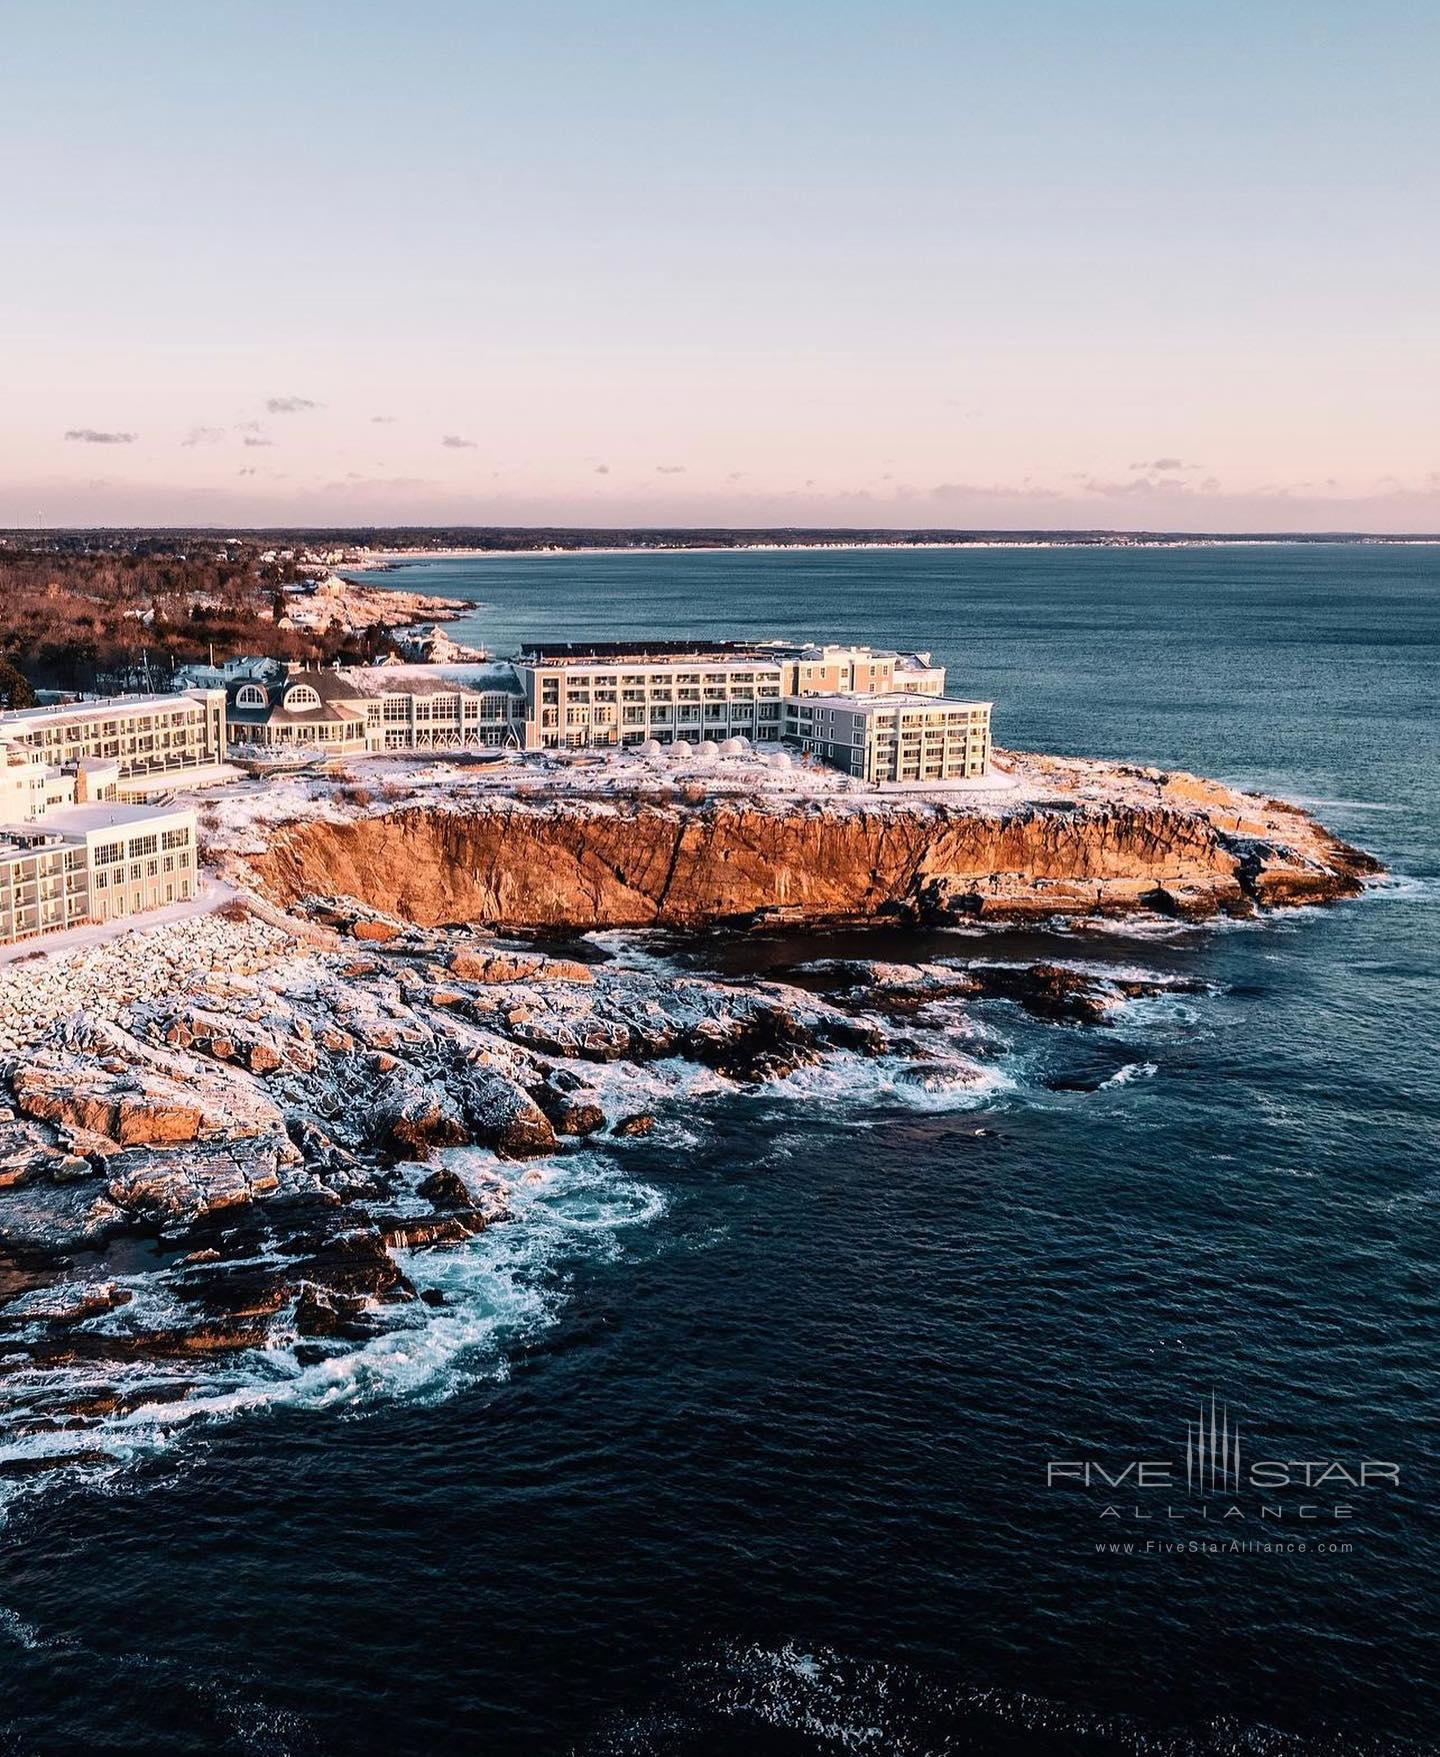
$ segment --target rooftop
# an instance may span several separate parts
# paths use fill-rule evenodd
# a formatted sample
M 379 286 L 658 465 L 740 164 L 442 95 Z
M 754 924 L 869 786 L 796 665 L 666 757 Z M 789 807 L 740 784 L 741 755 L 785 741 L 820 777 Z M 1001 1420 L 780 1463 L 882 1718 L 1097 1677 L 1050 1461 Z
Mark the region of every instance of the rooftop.
M 43 817 L 30 824 L 0 826 L 0 836 L 18 836 L 55 835 L 78 837 L 92 832 L 126 827 L 145 822 L 158 822 L 188 815 L 190 808 L 180 806 L 126 805 L 114 803 L 91 804 L 54 808 L 45 812 Z
M 523 661 L 542 665 L 556 665 L 625 662 L 643 663 L 684 658 L 700 661 L 710 658 L 717 660 L 774 659 L 774 649 L 762 644 L 736 641 L 684 639 L 660 639 L 628 642 L 605 641 L 587 642 L 522 642 L 519 655 Z
M 959 698 L 925 696 L 907 692 L 889 692 L 874 694 L 859 692 L 844 692 L 821 695 L 790 696 L 786 698 L 788 705 L 810 708 L 819 707 L 837 708 L 852 712 L 892 711 L 896 709 L 919 713 L 941 710 L 960 710 L 989 709 L 994 706 L 992 702 L 963 700 Z
M 187 691 L 159 694 L 125 695 L 0 712 L 0 733 L 11 726 L 20 729 L 39 724 L 93 717 L 109 718 L 124 714 L 165 710 L 197 705 L 196 697 Z
M 339 673 L 355 696 L 371 697 L 399 693 L 428 694 L 476 691 L 519 694 L 519 683 L 512 665 L 502 661 L 474 662 L 395 664 L 363 668 L 350 668 Z M 311 681 L 314 674 L 292 674 L 292 681 L 302 676 Z

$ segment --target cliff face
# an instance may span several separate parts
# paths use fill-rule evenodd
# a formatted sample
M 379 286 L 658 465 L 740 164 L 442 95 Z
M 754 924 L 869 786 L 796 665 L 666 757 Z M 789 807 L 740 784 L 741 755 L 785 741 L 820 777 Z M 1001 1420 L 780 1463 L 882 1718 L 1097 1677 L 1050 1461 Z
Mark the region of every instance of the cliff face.
M 730 801 L 692 808 L 636 803 L 604 808 L 560 800 L 536 807 L 498 801 L 435 810 L 412 806 L 347 822 L 315 821 L 293 824 L 248 863 L 268 894 L 285 904 L 309 894 L 345 895 L 424 926 L 461 922 L 513 928 L 562 929 L 662 925 L 685 927 L 772 914 L 802 921 L 883 915 L 928 921 L 969 914 L 1000 918 L 1152 909 L 1198 916 L 1268 904 L 1320 901 L 1352 893 L 1374 864 L 1295 809 L 1217 789 L 1201 803 L 1181 792 L 1173 801 L 1027 804 L 999 810 L 935 803 L 799 804 L 788 812 Z

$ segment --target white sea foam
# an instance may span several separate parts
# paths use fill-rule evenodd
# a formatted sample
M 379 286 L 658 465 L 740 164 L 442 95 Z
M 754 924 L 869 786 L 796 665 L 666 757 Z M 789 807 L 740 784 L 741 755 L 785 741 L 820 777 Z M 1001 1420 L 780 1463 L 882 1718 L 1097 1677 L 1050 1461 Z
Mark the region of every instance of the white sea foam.
M 492 1227 L 456 1249 L 395 1253 L 417 1290 L 444 1296 L 436 1307 L 421 1300 L 382 1309 L 386 1330 L 357 1348 L 309 1363 L 296 1358 L 294 1337 L 278 1319 L 270 1347 L 243 1352 L 209 1368 L 190 1362 L 185 1370 L 130 1364 L 106 1368 L 99 1378 L 92 1367 L 16 1373 L 5 1381 L 13 1403 L 86 1394 L 103 1386 L 138 1400 L 136 1407 L 107 1416 L 86 1427 L 8 1433 L 0 1447 L 0 1460 L 26 1468 L 67 1463 L 91 1480 L 108 1477 L 136 1462 L 162 1453 L 211 1424 L 278 1407 L 354 1412 L 389 1400 L 440 1401 L 479 1379 L 505 1375 L 508 1345 L 556 1324 L 565 1306 L 568 1275 L 588 1257 L 614 1255 L 619 1230 L 651 1223 L 665 1210 L 661 1192 L 629 1176 L 616 1156 L 582 1152 L 532 1166 L 509 1187 L 513 1222 Z M 161 1276 L 130 1280 L 136 1297 L 122 1314 L 163 1321 L 177 1310 Z M 488 1156 L 458 1150 L 444 1157 L 457 1169 L 483 1180 L 493 1171 Z M 16 1478 L 0 1488 L 0 1509 L 47 1482 L 48 1472 Z M 193 1386 L 184 1399 L 169 1402 L 164 1394 Z
M 1014 1087 L 1012 1075 L 1002 1069 L 956 1056 L 922 1060 L 892 1056 L 869 1058 L 846 1052 L 811 1067 L 801 1068 L 784 1081 L 766 1089 L 766 1097 L 858 1112 L 882 1105 L 894 1105 L 921 1112 L 974 1110 Z
M 1127 1063 L 1106 1079 L 1100 1083 L 1099 1090 L 1125 1086 L 1139 1080 L 1153 1078 L 1158 1070 L 1157 1063 L 1146 1061 Z

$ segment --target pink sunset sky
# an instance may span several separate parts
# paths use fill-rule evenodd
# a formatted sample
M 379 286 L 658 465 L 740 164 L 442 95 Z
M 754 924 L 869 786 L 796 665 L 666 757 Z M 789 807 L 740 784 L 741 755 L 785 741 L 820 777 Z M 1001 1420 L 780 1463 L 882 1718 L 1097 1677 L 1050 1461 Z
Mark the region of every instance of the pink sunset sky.
M 0 391 L 0 524 L 512 523 L 1440 530 L 1440 248 L 1436 241 L 1435 15 L 1398 7 L 1384 32 L 1339 6 L 1181 9 L 1055 5 L 721 5 L 685 18 L 661 6 L 384 7 L 23 7 L 9 31 L 3 140 L 4 376 Z

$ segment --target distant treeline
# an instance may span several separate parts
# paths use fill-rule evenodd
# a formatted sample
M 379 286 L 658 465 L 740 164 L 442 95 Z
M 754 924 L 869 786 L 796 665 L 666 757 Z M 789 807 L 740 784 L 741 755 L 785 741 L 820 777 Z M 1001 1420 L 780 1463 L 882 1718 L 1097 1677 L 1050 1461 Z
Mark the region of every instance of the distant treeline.
M 261 561 L 259 546 L 176 536 L 66 533 L 54 537 L 0 540 L 0 663 L 11 665 L 34 686 L 78 690 L 166 683 L 178 664 L 254 652 L 295 660 L 366 659 L 390 646 L 384 636 L 357 638 L 341 631 L 302 631 L 276 628 L 281 589 L 303 575 L 290 560 Z

